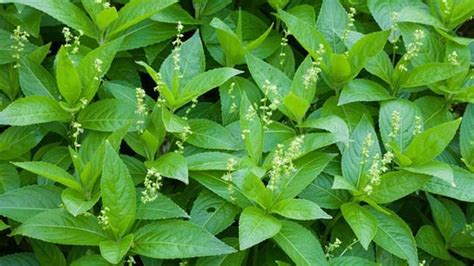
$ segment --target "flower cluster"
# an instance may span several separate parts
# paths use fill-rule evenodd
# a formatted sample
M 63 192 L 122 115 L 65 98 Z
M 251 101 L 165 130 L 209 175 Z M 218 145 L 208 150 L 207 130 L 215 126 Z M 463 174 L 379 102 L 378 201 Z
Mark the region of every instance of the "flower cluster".
M 413 135 L 416 135 L 422 132 L 423 130 L 423 125 L 422 118 L 419 116 L 415 116 L 415 126 L 413 131 Z
M 300 135 L 293 140 L 289 145 L 285 152 L 285 146 L 282 144 L 278 144 L 272 159 L 272 167 L 269 173 L 269 182 L 267 186 L 271 191 L 276 191 L 281 183 L 283 177 L 285 177 L 296 170 L 293 161 L 300 156 L 301 152 L 301 148 L 304 141 L 304 135 Z
M 132 265 L 136 264 L 136 262 L 133 256 L 128 256 L 127 260 L 126 260 L 123 262 L 129 266 L 133 266 Z
M 144 129 L 145 119 L 147 112 L 147 108 L 145 103 L 145 99 L 146 93 L 142 88 L 136 88 L 136 94 L 135 92 L 136 100 L 136 108 L 135 112 L 137 115 L 137 121 L 136 121 L 139 132 L 143 132 Z
M 308 68 L 303 77 L 303 84 L 305 89 L 309 89 L 312 85 L 315 85 L 317 81 L 322 70 L 321 69 L 321 65 L 323 60 L 323 56 L 325 52 L 325 49 L 323 44 L 319 44 L 319 49 L 317 52 L 317 56 L 313 62 L 310 68 Z
M 381 180 L 380 178 L 382 174 L 388 171 L 388 166 L 392 161 L 394 157 L 394 154 L 389 151 L 384 154 L 384 155 L 382 159 L 380 159 L 380 155 L 378 154 L 375 155 L 372 161 L 371 167 L 369 168 L 368 173 L 370 179 L 369 184 L 366 185 L 363 191 L 369 195 L 372 193 L 374 187 L 379 185 Z
M 389 136 L 392 140 L 396 138 L 399 133 L 400 129 L 401 121 L 400 112 L 396 110 L 394 110 L 391 115 L 391 123 L 390 121 L 391 126 L 391 130 L 389 134 Z
M 195 97 L 194 99 L 193 97 L 190 107 L 185 111 L 185 115 L 183 117 L 184 120 L 188 120 L 188 117 L 190 113 L 197 105 L 198 101 L 197 97 Z
M 146 174 L 144 182 L 145 190 L 142 191 L 141 200 L 144 203 L 146 203 L 154 201 L 158 196 L 158 190 L 161 188 L 162 184 L 162 176 L 156 169 L 152 168 L 147 170 L 147 174 Z
M 271 116 L 273 115 L 273 111 L 277 109 L 281 102 L 280 99 L 280 95 L 279 95 L 277 86 L 273 84 L 268 80 L 265 80 L 263 87 L 263 90 L 265 95 L 266 96 L 261 99 L 262 105 L 261 104 L 260 109 L 262 112 L 262 121 L 264 122 L 264 126 L 267 127 L 271 122 Z M 267 106 L 267 102 L 272 96 L 274 101 L 270 100 L 270 105 Z
M 181 139 L 182 140 L 177 140 L 175 143 L 178 148 L 175 152 L 179 153 L 183 153 L 184 151 L 184 143 L 191 134 L 193 133 L 190 127 L 188 126 L 186 126 L 182 129 L 184 129 L 184 132 L 180 133 L 179 136 Z
M 96 76 L 93 78 L 98 81 L 99 81 L 101 77 L 103 71 L 102 66 L 103 68 L 103 61 L 101 59 L 97 58 L 94 61 L 94 68 L 96 72 Z
M 78 53 L 80 45 L 80 36 L 81 38 L 84 34 L 82 30 L 79 30 L 79 34 L 77 35 L 72 34 L 69 28 L 68 27 L 64 27 L 62 30 L 62 34 L 63 34 L 65 40 L 65 44 L 64 47 L 68 48 L 72 47 L 72 49 L 71 53 L 74 54 Z
M 73 144 L 75 149 L 79 148 L 81 145 L 79 142 L 79 137 L 84 131 L 81 124 L 75 121 L 74 120 L 71 124 L 72 130 L 73 130 L 72 132 Z
M 233 158 L 229 158 L 227 162 L 227 166 L 226 167 L 227 171 L 222 177 L 222 178 L 227 184 L 227 189 L 229 196 L 230 200 L 233 202 L 236 200 L 235 195 L 235 189 L 232 180 L 232 172 L 235 171 L 235 166 L 237 165 L 237 161 Z
M 21 27 L 17 26 L 14 30 L 12 36 L 11 34 L 11 39 L 13 39 L 15 43 L 11 45 L 11 47 L 14 51 L 12 56 L 17 62 L 14 66 L 14 68 L 18 68 L 20 65 L 18 62 L 20 58 L 22 52 L 24 51 L 25 45 L 28 41 L 28 37 L 30 36 L 26 31 L 22 31 Z
M 399 70 L 404 72 L 408 71 L 407 65 L 406 64 L 410 61 L 417 56 L 420 51 L 422 46 L 423 46 L 423 40 L 425 37 L 425 33 L 423 30 L 417 29 L 414 33 L 414 41 L 409 44 L 408 45 L 406 49 L 406 53 L 403 58 L 401 63 L 397 66 Z
M 390 16 L 391 26 L 391 34 L 392 38 L 390 41 L 393 43 L 397 41 L 396 34 L 397 31 L 399 30 L 398 23 L 400 17 L 400 13 L 396 12 L 391 12 Z M 394 46 L 397 48 L 399 47 Z
M 361 165 L 365 165 L 367 162 L 367 161 L 369 158 L 370 149 L 374 143 L 372 133 L 368 133 L 365 138 L 363 144 L 361 154 L 362 155 L 362 159 L 360 163 Z
M 456 51 L 451 52 L 453 53 L 448 54 L 447 58 L 448 62 L 452 64 L 452 65 L 459 66 L 460 64 L 460 62 L 458 60 L 458 55 Z
M 161 92 L 161 91 L 166 85 L 163 80 L 161 73 L 156 73 L 156 76 L 154 76 L 154 79 L 156 83 L 156 86 L 152 89 L 157 92 Z
M 182 33 L 184 27 L 181 21 L 178 21 L 177 28 L 177 32 L 176 39 L 171 43 L 175 46 L 172 52 L 173 56 L 174 70 L 175 71 L 179 73 L 181 70 L 180 66 L 181 52 L 181 45 L 183 44 L 182 39 L 184 36 Z
M 443 8 L 443 12 L 445 15 L 449 15 L 450 13 L 450 7 L 448 1 L 449 0 L 441 0 L 441 1 L 443 5 L 442 10 Z
M 342 38 L 342 40 L 347 40 L 349 36 L 349 33 L 352 27 L 354 27 L 355 18 L 354 18 L 356 14 L 356 9 L 352 7 L 350 7 L 347 16 L 347 20 L 348 20 L 345 31 L 344 32 Z
M 98 4 L 102 4 L 103 8 L 106 9 L 111 7 L 109 6 L 111 6 L 109 1 L 107 0 L 95 0 L 95 3 Z
M 109 218 L 107 214 L 110 210 L 107 206 L 100 211 L 100 215 L 97 217 L 98 221 L 98 222 L 102 227 L 104 229 L 108 228 L 110 224 L 109 223 Z
M 237 105 L 235 101 L 236 96 L 234 95 L 235 83 L 236 82 L 232 82 L 230 85 L 228 92 L 230 100 L 231 103 L 229 112 L 232 113 L 236 112 L 237 110 Z
M 288 38 L 289 32 L 288 30 L 284 30 L 284 35 L 281 39 L 280 46 L 280 53 L 279 55 L 280 59 L 279 64 L 280 62 L 280 66 L 283 66 L 286 60 L 286 56 L 285 49 L 288 45 Z
M 341 246 L 342 242 L 342 241 L 337 238 L 336 238 L 334 242 L 329 244 L 325 246 L 325 255 L 327 259 L 331 258 L 333 256 L 332 253 Z

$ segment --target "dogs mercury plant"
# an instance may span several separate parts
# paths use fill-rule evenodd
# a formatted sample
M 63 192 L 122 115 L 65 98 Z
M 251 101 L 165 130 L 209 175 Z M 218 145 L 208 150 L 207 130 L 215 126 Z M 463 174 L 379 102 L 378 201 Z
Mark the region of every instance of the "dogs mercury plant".
M 410 265 L 471 265 L 474 258 L 474 6 L 473 0 L 205 0 L 0 0 L 0 265 L 200 265 Z

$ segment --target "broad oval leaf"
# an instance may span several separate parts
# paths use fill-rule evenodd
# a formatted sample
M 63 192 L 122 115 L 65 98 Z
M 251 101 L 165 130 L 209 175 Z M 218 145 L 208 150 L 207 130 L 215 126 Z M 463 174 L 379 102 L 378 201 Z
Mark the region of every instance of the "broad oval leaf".
M 47 96 L 29 96 L 17 100 L 5 108 L 0 114 L 0 124 L 5 125 L 20 126 L 37 124 L 56 121 L 65 121 L 71 119 L 71 114 L 67 112 L 60 107 L 59 103 Z
M 163 259 L 185 258 L 205 256 L 213 256 L 227 254 L 235 252 L 235 250 L 222 242 L 205 230 L 189 222 L 176 220 L 168 220 L 156 222 L 146 225 L 139 229 L 134 234 L 134 244 L 131 250 L 136 253 L 147 257 Z
M 277 219 L 267 214 L 262 210 L 258 208 L 254 207 L 247 207 L 242 211 L 239 222 L 239 244 L 241 250 L 249 248 L 263 241 L 276 235 L 280 230 L 281 226 L 281 222 Z
M 98 246 L 100 242 L 106 240 L 107 237 L 100 226 L 97 219 L 93 216 L 82 216 L 74 217 L 65 210 L 57 209 L 53 209 L 42 213 L 41 213 L 33 217 L 14 230 L 12 234 L 17 235 L 22 235 L 41 240 L 54 243 L 66 245 Z
M 61 202 L 61 190 L 55 186 L 45 185 L 32 185 L 9 191 L 0 195 L 0 215 L 4 216 L 19 222 L 24 222 L 38 214 L 58 207 Z

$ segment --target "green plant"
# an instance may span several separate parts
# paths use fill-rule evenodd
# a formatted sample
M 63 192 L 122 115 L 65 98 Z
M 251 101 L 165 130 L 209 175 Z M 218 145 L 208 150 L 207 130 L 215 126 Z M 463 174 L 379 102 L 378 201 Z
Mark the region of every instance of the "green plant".
M 474 258 L 474 51 L 472 24 L 473 0 L 344 0 L 235 1 L 227 0 L 0 0 L 0 252 L 0 265 L 135 265 L 384 265 L 468 265 Z

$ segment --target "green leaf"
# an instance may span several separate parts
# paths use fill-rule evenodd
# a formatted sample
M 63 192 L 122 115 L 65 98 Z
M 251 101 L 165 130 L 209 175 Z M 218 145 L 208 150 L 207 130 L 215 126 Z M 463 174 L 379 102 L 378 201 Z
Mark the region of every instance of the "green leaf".
M 39 262 L 33 253 L 14 253 L 16 254 L 12 254 L 0 257 L 0 264 L 7 265 L 29 266 L 40 266 Z
M 342 105 L 347 103 L 356 102 L 363 102 L 380 101 L 392 99 L 393 97 L 389 95 L 385 88 L 373 81 L 364 79 L 356 79 L 348 82 L 344 87 L 339 98 L 338 105 Z
M 330 53 L 333 51 L 324 37 L 324 35 L 317 30 L 316 27 L 308 26 L 307 22 L 303 19 L 301 19 L 282 10 L 278 10 L 278 15 L 280 18 L 286 25 L 291 33 L 296 39 L 310 55 L 314 58 L 318 58 L 317 50 L 318 52 L 321 44 L 324 46 L 325 50 Z
M 207 190 L 203 190 L 198 196 L 194 202 L 190 214 L 190 221 L 198 225 L 207 231 L 215 235 L 221 232 L 230 226 L 231 226 L 239 212 L 239 209 L 234 206 L 230 203 L 224 200 L 211 192 Z
M 250 171 L 242 171 L 233 175 L 237 175 L 237 178 L 233 179 L 233 183 L 237 183 L 237 187 L 239 187 L 244 195 L 249 199 L 254 202 L 258 204 L 265 209 L 269 208 L 272 203 L 272 196 L 271 191 L 267 190 L 264 184 L 259 177 Z M 238 174 L 243 174 L 243 177 L 242 177 Z
M 190 38 L 183 43 L 180 48 L 180 58 L 179 65 L 180 69 L 179 74 L 180 75 L 179 82 L 180 88 L 184 88 L 191 80 L 205 71 L 205 57 L 199 31 L 196 31 L 191 38 Z M 173 88 L 173 80 L 175 75 L 173 54 L 171 53 L 164 61 L 160 69 L 163 80 L 169 88 Z M 176 34 L 176 30 L 173 26 L 173 33 Z M 176 97 L 178 91 L 173 91 Z M 203 86 L 200 84 L 196 84 L 195 82 L 194 86 L 198 85 Z
M 231 78 L 243 72 L 232 68 L 216 68 L 198 75 L 191 79 L 182 90 L 175 106 L 173 107 L 179 107 L 189 102 L 194 98 L 198 97 L 212 89 L 221 85 Z
M 314 202 L 302 199 L 285 199 L 278 202 L 271 207 L 271 212 L 276 213 L 289 219 L 302 220 L 330 219 L 333 218 L 325 212 L 316 204 Z
M 368 250 L 369 245 L 375 236 L 377 231 L 377 219 L 366 209 L 362 207 L 355 203 L 346 203 L 341 206 L 341 210 L 344 218 L 351 228 L 359 240 L 364 249 Z
M 317 152 L 312 152 L 299 159 L 295 163 L 295 167 L 297 170 L 290 175 L 284 182 L 282 186 L 282 190 L 278 194 L 276 198 L 277 200 L 286 199 L 292 198 L 296 196 L 308 186 L 324 169 L 335 156 L 334 154 L 329 154 Z
M 453 233 L 454 222 L 448 209 L 443 203 L 434 197 L 427 193 L 426 195 L 431 211 L 434 222 L 439 231 L 443 235 L 444 239 L 449 241 Z
M 283 103 L 284 105 L 295 119 L 298 123 L 302 121 L 304 117 L 310 106 L 310 104 L 306 99 L 302 97 L 297 95 L 290 91 L 288 95 L 283 98 Z
M 77 68 L 81 81 L 82 87 L 83 85 L 82 95 L 86 100 L 91 101 L 95 95 L 100 84 L 100 81 L 109 69 L 116 54 L 120 48 L 122 42 L 122 38 L 107 42 L 104 44 L 89 52 L 86 56 L 82 58 Z M 99 74 L 96 67 L 98 58 L 101 62 L 101 71 Z
M 454 137 L 461 122 L 461 119 L 457 119 L 457 120 L 449 122 L 444 123 L 431 128 L 415 136 L 412 141 L 408 146 L 404 154 L 413 161 L 413 163 L 419 164 L 423 164 L 429 162 L 439 155 L 447 146 L 451 141 Z
M 188 121 L 192 132 L 189 136 L 186 141 L 191 144 L 198 147 L 210 149 L 235 150 L 241 149 L 239 143 L 237 141 L 227 129 L 223 127 L 219 124 L 210 120 L 202 119 L 193 119 Z
M 380 212 L 370 207 L 369 211 L 377 220 L 377 231 L 374 240 L 375 243 L 387 251 L 400 258 L 407 260 L 410 266 L 414 266 L 418 265 L 418 257 L 415 239 L 408 225 L 394 213 L 388 210 L 384 210 L 388 213 Z
M 129 234 L 117 241 L 109 240 L 103 241 L 99 243 L 100 252 L 103 258 L 105 258 L 109 262 L 114 264 L 118 264 L 123 258 L 127 253 L 133 243 L 133 234 Z
M 418 7 L 425 8 L 421 1 L 417 0 L 392 0 L 388 1 L 368 0 L 367 5 L 372 15 L 375 19 L 377 23 L 382 30 L 389 30 L 394 24 L 398 22 L 393 20 L 391 16 L 395 12 L 399 13 L 403 8 L 407 6 Z M 392 33 L 390 38 L 391 42 L 398 39 L 400 32 L 397 30 Z
M 55 82 L 54 78 L 43 66 L 29 58 L 25 57 L 21 62 L 21 66 L 19 69 L 19 79 L 22 91 L 25 96 L 31 96 L 35 95 L 40 96 L 47 96 L 53 99 L 58 99 L 59 95 L 59 92 Z
M 19 187 L 20 183 L 20 178 L 16 170 L 11 164 L 5 163 L 0 163 L 0 194 L 13 190 Z
M 349 201 L 350 195 L 348 191 L 339 189 L 332 189 L 333 182 L 333 178 L 325 174 L 322 174 L 317 178 L 303 191 L 299 195 L 301 198 L 313 201 L 320 206 L 324 208 L 333 209 L 337 209 L 344 203 Z
M 436 228 L 430 225 L 423 225 L 418 231 L 415 238 L 419 248 L 425 251 L 431 255 L 441 259 L 448 260 L 452 259 L 445 247 L 445 244 L 443 238 L 439 232 Z
M 44 138 L 45 132 L 37 126 L 26 126 L 18 127 L 14 126 L 8 128 L 1 133 L 0 138 L 0 160 L 9 160 L 14 159 L 23 155 L 32 149 Z
M 263 241 L 276 235 L 280 230 L 281 226 L 281 222 L 277 219 L 267 214 L 260 209 L 255 207 L 247 207 L 242 211 L 239 222 L 239 244 L 241 250 L 249 248 Z
M 462 121 L 460 132 L 460 145 L 461 153 L 464 162 L 470 170 L 474 170 L 474 104 L 469 104 L 465 110 L 463 122 Z
M 248 253 L 248 251 L 240 251 L 235 253 L 224 255 L 209 257 L 200 257 L 196 262 L 196 266 L 217 265 L 235 265 L 235 266 L 244 264 Z M 223 241 L 234 248 L 238 249 L 238 238 L 224 238 Z
M 213 14 L 221 10 L 231 3 L 233 1 L 229 0 L 193 0 L 193 6 L 196 13 L 196 17 L 198 18 L 202 16 L 208 16 Z
M 349 147 L 345 149 L 342 155 L 342 174 L 352 185 L 358 189 L 365 186 L 366 180 L 365 176 L 372 163 L 373 158 L 377 155 L 381 156 L 381 153 L 378 141 L 377 136 L 369 120 L 364 116 L 354 130 L 351 137 L 353 141 L 349 143 Z M 363 153 L 364 147 L 368 152 L 365 156 Z
M 215 17 L 210 24 L 212 27 L 216 29 L 216 34 L 220 44 L 224 52 L 227 66 L 232 66 L 236 64 L 241 64 L 244 60 L 245 52 L 246 52 L 241 40 L 239 38 L 225 22 Z
M 108 36 L 115 36 L 122 31 L 127 29 L 148 18 L 157 13 L 161 10 L 177 2 L 177 0 L 164 0 L 157 2 L 153 0 L 132 0 L 119 10 L 118 15 L 119 15 L 118 19 L 114 21 L 112 25 L 110 26 Z
M 245 93 L 241 96 L 240 111 L 240 127 L 242 131 L 242 135 L 245 136 L 244 141 L 247 152 L 250 158 L 252 158 L 254 163 L 259 164 L 262 156 L 264 141 L 264 132 L 263 125 L 259 117 L 256 113 L 258 112 L 252 104 L 247 97 Z M 246 114 L 255 114 L 250 117 Z
M 419 127 L 423 128 L 422 117 L 421 111 L 419 109 L 415 104 L 407 100 L 401 99 L 391 101 L 383 102 L 379 112 L 379 124 L 381 136 L 384 144 L 387 145 L 395 145 L 402 153 L 415 136 L 417 122 Z M 394 127 L 398 127 L 398 131 Z
M 349 130 L 348 126 L 344 120 L 338 116 L 334 115 L 324 116 L 326 117 L 316 118 L 310 118 L 305 121 L 298 126 L 304 128 L 312 128 L 325 130 L 331 132 L 335 136 L 337 140 L 345 144 L 349 144 Z
M 253 206 L 253 203 L 244 195 L 239 187 L 234 187 L 234 191 L 232 191 L 232 195 L 229 191 L 229 183 L 222 179 L 223 173 L 219 171 L 208 171 L 204 172 L 191 172 L 190 176 L 205 187 L 226 200 L 235 204 L 242 208 Z
M 344 256 L 340 257 L 337 257 L 333 258 L 329 261 L 329 265 L 332 266 L 375 266 L 380 265 L 367 259 L 361 258 L 362 257 L 348 256 Z
M 57 208 L 61 201 L 60 195 L 61 191 L 59 188 L 47 185 L 32 185 L 9 191 L 0 195 L 0 215 L 4 216 L 19 222 L 24 222 L 38 214 L 48 210 Z
M 128 103 L 113 99 L 100 100 L 89 105 L 83 110 L 79 114 L 77 118 L 78 122 L 85 128 L 105 132 L 112 132 L 120 129 L 129 124 L 133 124 L 135 117 L 135 107 L 127 104 Z
M 454 175 L 450 165 L 448 164 L 433 160 L 433 161 L 427 163 L 422 165 L 412 165 L 408 167 L 401 168 L 407 171 L 421 174 L 430 175 L 438 178 L 448 183 L 452 186 L 455 187 L 456 185 L 454 181 Z
M 46 265 L 50 263 L 60 266 L 67 266 L 67 263 L 63 253 L 56 245 L 49 243 L 32 239 L 29 239 L 36 257 L 40 262 L 41 265 Z
M 174 218 L 187 218 L 189 217 L 184 210 L 169 198 L 157 192 L 157 198 L 151 202 L 144 203 L 139 200 L 136 213 L 136 219 L 145 220 L 154 220 Z
M 355 76 L 360 72 L 370 58 L 380 53 L 383 49 L 386 43 L 388 37 L 391 31 L 381 31 L 379 32 L 375 32 L 365 35 L 361 38 L 353 45 L 349 51 L 349 61 L 351 64 L 352 71 L 352 75 Z
M 366 64 L 365 65 L 365 69 L 370 73 L 380 78 L 384 81 L 389 84 L 391 84 L 392 77 L 393 71 L 393 66 L 391 61 L 388 55 L 383 51 L 378 54 L 368 59 Z
M 283 220 L 281 223 L 281 230 L 272 238 L 292 260 L 297 265 L 328 265 L 320 244 L 318 240 L 311 231 L 300 225 L 294 222 Z
M 321 7 L 317 21 L 317 27 L 331 45 L 332 49 L 338 52 L 343 52 L 345 48 L 342 38 L 347 27 L 348 21 L 348 15 L 346 11 L 342 5 L 339 1 L 325 0 L 321 3 Z M 340 19 L 335 20 L 334 17 L 338 17 Z
M 431 63 L 427 63 L 423 65 L 416 67 L 409 72 L 405 78 L 403 78 L 400 84 L 400 87 L 405 88 L 409 88 L 427 85 L 440 81 L 447 79 L 459 73 L 459 68 L 454 65 L 446 63 L 439 63 L 433 62 Z
M 67 53 L 66 48 L 62 47 L 59 51 L 56 57 L 56 78 L 59 91 L 68 103 L 72 104 L 80 98 L 81 94 L 81 82 L 78 73 L 69 57 Z
M 271 102 L 279 101 L 288 94 L 291 88 L 291 80 L 280 70 L 273 66 L 256 57 L 251 54 L 247 54 L 246 59 L 250 73 L 262 92 L 269 94 L 266 95 Z M 280 104 L 278 108 L 286 115 L 295 120 L 296 119 L 289 111 L 285 106 Z M 276 92 L 272 93 L 268 92 L 266 87 L 269 86 L 268 82 L 272 82 L 270 84 L 276 86 Z
M 373 190 L 369 197 L 373 201 L 380 204 L 389 203 L 404 197 L 414 192 L 422 187 L 426 183 L 430 180 L 430 177 L 425 175 L 412 173 L 405 171 L 393 171 L 395 172 L 390 172 L 381 176 L 381 180 L 379 185 L 373 186 Z
M 67 210 L 74 216 L 77 216 L 84 213 L 88 211 L 96 204 L 100 197 L 100 193 L 96 193 L 89 199 L 86 198 L 83 193 L 78 191 L 67 188 L 62 192 L 61 197 L 62 201 Z
M 474 189 L 474 175 L 473 173 L 459 167 L 451 166 L 453 172 L 455 187 L 454 187 L 449 183 L 437 178 L 433 178 L 421 188 L 424 189 L 422 190 L 432 193 L 445 196 L 456 199 L 461 201 L 474 202 L 474 195 L 471 190 Z
M 57 209 L 53 209 L 41 213 L 24 222 L 21 226 L 15 229 L 12 234 L 15 235 L 21 235 L 58 244 L 71 245 L 98 246 L 100 242 L 107 239 L 102 229 L 99 225 L 97 219 L 93 216 L 82 216 L 74 217 L 65 210 Z
M 136 199 L 135 188 L 127 167 L 120 158 L 108 141 L 106 145 L 105 157 L 100 185 L 101 189 L 103 207 L 109 220 L 110 226 L 115 235 L 120 236 L 124 235 L 132 225 L 135 219 L 136 207 Z
M 99 30 L 103 32 L 110 24 L 118 18 L 118 13 L 115 7 L 110 7 L 112 8 L 106 8 L 99 12 L 95 15 L 96 21 L 97 27 L 98 25 Z
M 22 4 L 30 6 L 43 12 L 72 28 L 77 30 L 81 30 L 88 36 L 94 38 L 98 38 L 98 32 L 92 21 L 84 13 L 80 8 L 70 1 L 56 0 L 45 1 L 39 0 L 2 0 L 1 3 L 13 2 L 17 4 Z
M 227 170 L 227 162 L 232 159 L 237 160 L 239 159 L 235 156 L 227 153 L 219 152 L 204 152 L 200 153 L 194 154 L 185 158 L 187 162 L 188 168 L 191 171 L 219 170 Z
M 6 107 L 0 114 L 0 125 L 14 125 L 19 126 L 36 124 L 57 121 L 65 121 L 71 119 L 71 114 L 63 110 L 57 102 L 49 97 L 45 96 L 27 96 L 27 97 L 19 99 Z
M 147 225 L 139 229 L 134 233 L 134 244 L 131 251 L 141 255 L 152 258 L 166 259 L 185 258 L 205 256 L 213 256 L 232 253 L 236 250 L 223 243 L 208 232 L 196 225 L 185 221 L 173 220 L 155 222 Z
M 149 168 L 153 168 L 157 170 L 161 175 L 171 178 L 179 180 L 188 185 L 188 170 L 187 163 L 185 159 L 181 154 L 174 152 L 169 152 L 159 157 L 157 160 L 150 162 L 146 162 L 145 165 Z
M 40 176 L 43 176 L 55 182 L 60 183 L 77 191 L 82 192 L 82 187 L 75 177 L 70 174 L 62 168 L 59 167 L 53 164 L 41 161 L 33 161 L 29 162 L 20 162 L 12 163 L 16 166 L 24 169 L 28 171 L 36 174 Z
M 71 263 L 71 266 L 86 266 L 90 265 L 101 266 L 110 266 L 110 262 L 109 264 L 102 256 L 95 254 L 91 255 L 85 255 L 75 260 Z

